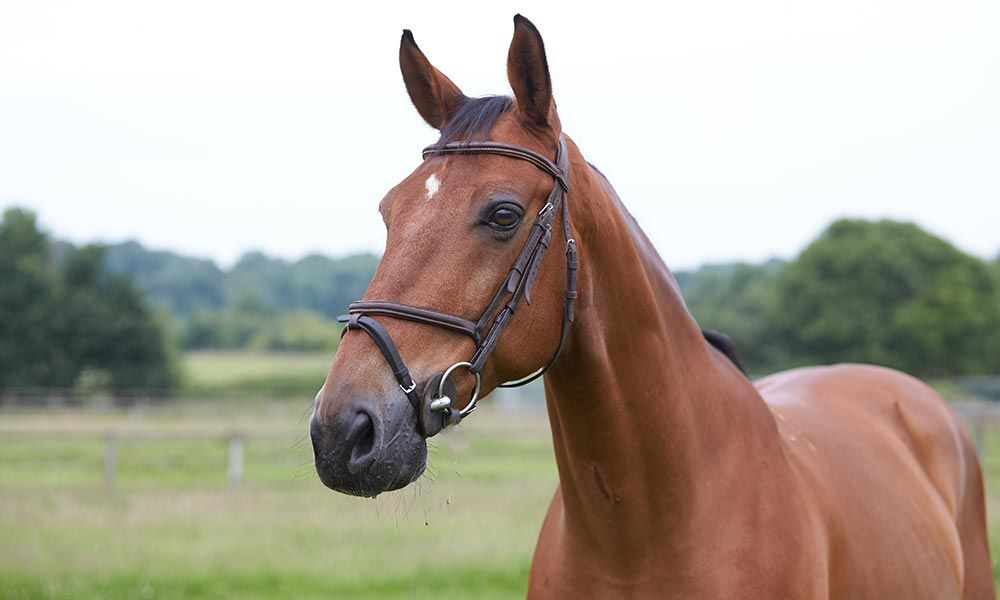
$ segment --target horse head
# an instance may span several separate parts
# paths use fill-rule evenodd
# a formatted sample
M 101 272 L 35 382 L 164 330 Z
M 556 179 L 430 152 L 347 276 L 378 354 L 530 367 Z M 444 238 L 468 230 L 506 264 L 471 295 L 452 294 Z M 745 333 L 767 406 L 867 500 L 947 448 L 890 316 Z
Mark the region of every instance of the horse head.
M 371 496 L 408 485 L 423 473 L 427 455 L 426 438 L 463 419 L 474 407 L 475 398 L 510 380 L 521 378 L 551 364 L 565 342 L 575 296 L 576 253 L 566 204 L 569 152 L 555 107 L 542 37 L 528 20 L 517 15 L 506 68 L 514 97 L 470 98 L 429 62 L 407 30 L 401 35 L 400 64 L 407 91 L 421 118 L 441 133 L 438 142 L 424 150 L 425 159 L 384 197 L 378 206 L 387 230 L 385 252 L 363 299 L 352 305 L 344 337 L 316 401 L 310 427 L 318 474 L 327 487 L 349 494 Z M 566 248 L 565 263 L 554 257 L 543 261 L 548 246 Z

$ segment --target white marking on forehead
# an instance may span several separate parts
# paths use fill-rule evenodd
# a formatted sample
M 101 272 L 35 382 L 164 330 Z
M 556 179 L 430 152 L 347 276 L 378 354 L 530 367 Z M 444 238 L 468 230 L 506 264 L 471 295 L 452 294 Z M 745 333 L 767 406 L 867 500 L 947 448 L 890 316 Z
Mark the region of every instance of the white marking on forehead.
M 440 188 L 441 183 L 436 174 L 431 174 L 425 182 L 426 194 L 426 200 L 431 200 L 436 194 Z

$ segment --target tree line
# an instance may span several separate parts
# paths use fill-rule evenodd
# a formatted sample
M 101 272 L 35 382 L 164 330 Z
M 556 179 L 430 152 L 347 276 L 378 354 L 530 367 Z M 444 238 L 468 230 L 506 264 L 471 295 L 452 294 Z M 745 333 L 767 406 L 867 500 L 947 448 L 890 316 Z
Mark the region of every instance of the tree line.
M 333 319 L 347 310 L 347 305 L 362 296 L 379 261 L 374 254 L 360 254 L 338 258 L 313 254 L 291 262 L 256 252 L 245 253 L 231 268 L 223 269 L 211 261 L 162 251 L 149 250 L 133 241 L 107 247 L 107 267 L 109 271 L 129 275 L 146 295 L 153 306 L 170 314 L 174 325 L 174 336 L 182 349 L 223 348 L 250 348 L 258 350 L 334 350 L 340 337 L 340 327 Z
M 169 389 L 177 383 L 177 349 L 238 348 L 285 350 L 335 349 L 341 327 L 332 319 L 363 293 L 378 263 L 376 255 L 362 254 L 336 259 L 314 254 L 291 262 L 250 251 L 226 270 L 211 261 L 147 249 L 136 243 L 76 246 L 47 238 L 31 212 L 13 208 L 5 212 L 0 227 L 0 388 L 104 386 L 114 390 L 137 388 Z M 922 376 L 1000 373 L 1000 257 L 989 262 L 966 254 L 913 224 L 893 221 L 838 220 L 792 260 L 708 265 L 675 274 L 687 303 L 700 325 L 729 333 L 751 372 L 764 373 L 793 366 L 847 361 L 883 364 Z
M 887 220 L 873 221 L 843 219 L 834 222 L 791 262 L 773 260 L 762 264 L 709 265 L 677 276 L 690 309 L 702 325 L 729 333 L 751 371 L 761 373 L 800 365 L 845 362 L 864 362 L 889 366 L 920 376 L 1000 373 L 1000 256 L 988 262 L 964 253 L 946 241 L 910 223 Z
M 201 311 L 220 309 L 247 302 L 284 311 L 304 310 L 330 317 L 339 315 L 350 302 L 358 298 L 368 284 L 379 259 L 375 254 L 358 254 L 336 259 L 314 253 L 291 263 L 256 251 L 246 252 L 231 268 L 223 269 L 211 260 L 189 257 L 170 252 L 146 249 L 135 241 L 106 246 L 106 264 L 109 271 L 129 274 L 157 308 L 165 308 L 175 317 L 185 318 Z
M 184 349 L 221 348 L 249 348 L 261 350 L 335 350 L 340 330 L 334 319 L 345 312 L 348 304 L 363 294 L 378 262 L 378 257 L 371 254 L 358 254 L 337 259 L 315 254 L 290 262 L 254 251 L 246 253 L 230 269 L 222 269 L 212 261 L 184 256 L 169 252 L 148 250 L 134 241 L 107 246 L 107 267 L 109 271 L 131 276 L 153 306 L 171 315 L 178 344 Z

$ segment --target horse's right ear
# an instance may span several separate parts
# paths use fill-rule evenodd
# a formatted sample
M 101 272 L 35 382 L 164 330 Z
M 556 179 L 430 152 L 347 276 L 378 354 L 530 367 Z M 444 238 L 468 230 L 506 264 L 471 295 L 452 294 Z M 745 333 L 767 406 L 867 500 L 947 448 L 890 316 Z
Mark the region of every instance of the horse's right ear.
M 407 90 L 412 102 L 423 119 L 434 128 L 441 130 L 467 99 L 455 84 L 432 65 L 417 45 L 410 30 L 404 30 L 401 39 L 399 57 L 402 74 Z

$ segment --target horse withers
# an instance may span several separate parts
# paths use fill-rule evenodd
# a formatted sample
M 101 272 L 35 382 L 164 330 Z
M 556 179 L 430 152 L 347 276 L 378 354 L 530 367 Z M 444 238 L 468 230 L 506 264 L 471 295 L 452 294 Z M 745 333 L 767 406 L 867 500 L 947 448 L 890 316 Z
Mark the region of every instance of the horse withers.
M 975 451 L 958 418 L 932 389 L 906 374 L 872 365 L 842 365 L 795 369 L 751 383 L 716 344 L 709 343 L 687 310 L 672 275 L 606 180 L 561 130 L 542 39 L 533 24 L 517 15 L 506 68 L 514 97 L 468 98 L 426 59 L 408 31 L 402 36 L 400 62 L 407 91 L 419 114 L 442 135 L 415 170 L 388 193 L 379 205 L 387 230 L 386 250 L 363 300 L 351 306 L 346 333 L 316 402 L 310 426 L 319 476 L 329 488 L 369 497 L 405 486 L 420 476 L 426 464 L 426 438 L 468 417 L 478 395 L 542 370 L 560 480 L 541 529 L 528 582 L 533 598 L 984 599 L 995 597 L 986 533 L 983 482 Z

